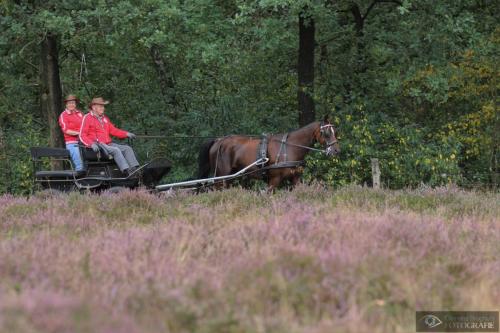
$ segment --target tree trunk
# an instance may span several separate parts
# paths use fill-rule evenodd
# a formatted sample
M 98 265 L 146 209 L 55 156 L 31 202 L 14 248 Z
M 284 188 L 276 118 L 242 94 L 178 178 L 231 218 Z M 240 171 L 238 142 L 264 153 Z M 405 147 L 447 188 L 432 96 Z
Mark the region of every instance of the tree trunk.
M 42 93 L 41 97 L 42 111 L 46 117 L 49 130 L 49 146 L 54 147 L 64 147 L 63 144 L 64 143 L 63 136 L 58 124 L 58 117 L 62 110 L 62 93 L 59 72 L 57 43 L 56 36 L 48 34 L 41 44 L 41 65 L 42 69 L 41 73 L 42 85 Z
M 354 3 L 351 8 L 351 12 L 353 15 L 355 23 L 356 39 L 356 63 L 354 69 L 355 75 L 364 74 L 367 70 L 366 59 L 365 55 L 364 32 L 364 26 L 365 20 L 371 9 L 378 1 L 374 1 L 365 15 L 365 16 L 362 15 L 358 5 Z M 366 95 L 366 93 L 363 82 L 359 82 L 359 86 L 363 87 L 363 91 Z
M 357 4 L 353 3 L 351 7 L 351 12 L 353 15 L 355 22 L 356 37 L 363 37 L 364 21 L 365 18 L 363 17 Z
M 315 119 L 315 107 L 313 98 L 314 82 L 314 61 L 315 39 L 315 29 L 314 20 L 310 17 L 304 17 L 305 13 L 299 14 L 299 46 L 298 69 L 298 96 L 299 118 L 299 125 L 304 126 L 314 121 Z
M 179 101 L 178 101 L 175 89 L 175 83 L 173 75 L 169 74 L 168 65 L 163 58 L 157 45 L 153 45 L 150 49 L 150 53 L 152 58 L 154 67 L 157 73 L 161 91 L 163 99 L 168 108 L 170 109 L 168 113 L 169 117 L 176 121 L 178 115 L 177 110 L 180 105 Z

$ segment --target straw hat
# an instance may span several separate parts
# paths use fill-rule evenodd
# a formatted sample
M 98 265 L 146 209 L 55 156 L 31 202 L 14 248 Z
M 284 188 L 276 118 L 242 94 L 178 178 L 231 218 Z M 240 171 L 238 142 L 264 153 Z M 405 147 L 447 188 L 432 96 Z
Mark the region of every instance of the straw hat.
M 109 101 L 104 100 L 102 97 L 95 97 L 97 98 L 93 98 L 89 105 L 90 107 L 95 104 L 100 105 L 105 105 L 109 104 Z
M 68 95 L 64 101 L 66 103 L 70 101 L 74 101 L 78 103 L 80 101 L 76 95 L 75 95 L 69 94 L 71 95 Z

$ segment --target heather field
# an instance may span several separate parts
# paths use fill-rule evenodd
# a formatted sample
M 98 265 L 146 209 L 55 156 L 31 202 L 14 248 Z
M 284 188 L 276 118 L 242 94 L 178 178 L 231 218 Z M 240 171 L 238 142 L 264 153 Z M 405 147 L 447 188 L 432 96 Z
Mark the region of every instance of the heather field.
M 415 310 L 500 310 L 500 194 L 463 191 L 455 188 L 428 189 L 401 191 L 378 191 L 357 187 L 331 190 L 316 186 L 299 186 L 296 190 L 269 195 L 240 189 L 194 195 L 157 196 L 146 192 L 126 192 L 118 194 L 88 195 L 73 194 L 56 197 L 35 196 L 31 198 L 0 196 L 0 332 L 196 332 L 211 333 L 234 332 L 308 332 L 312 333 L 333 332 L 415 332 Z

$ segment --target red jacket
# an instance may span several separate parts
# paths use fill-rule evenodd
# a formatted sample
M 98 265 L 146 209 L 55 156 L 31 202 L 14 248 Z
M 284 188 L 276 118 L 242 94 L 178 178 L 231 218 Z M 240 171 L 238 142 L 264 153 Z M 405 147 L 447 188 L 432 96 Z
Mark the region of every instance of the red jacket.
M 70 113 L 67 109 L 61 113 L 59 117 L 59 124 L 64 135 L 64 139 L 66 144 L 74 143 L 78 143 L 78 136 L 66 134 L 67 130 L 71 130 L 79 132 L 82 124 L 83 114 L 78 110 L 74 110 L 76 111 Z
M 127 137 L 128 132 L 117 128 L 112 124 L 108 117 L 104 115 L 101 118 L 101 122 L 91 111 L 83 117 L 82 125 L 80 132 L 80 140 L 85 146 L 90 147 L 93 143 L 100 142 L 106 144 L 112 143 L 111 135 L 122 139 Z

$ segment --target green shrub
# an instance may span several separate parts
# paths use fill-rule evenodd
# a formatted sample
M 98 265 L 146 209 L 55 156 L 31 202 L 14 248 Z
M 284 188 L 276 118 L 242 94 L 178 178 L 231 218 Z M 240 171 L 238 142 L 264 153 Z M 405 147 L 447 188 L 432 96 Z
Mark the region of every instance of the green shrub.
M 412 124 L 403 124 L 381 114 L 366 114 L 361 106 L 357 114 L 347 113 L 336 116 L 333 121 L 340 129 L 339 140 L 341 148 L 341 153 L 333 158 L 318 154 L 312 154 L 307 157 L 307 166 L 304 179 L 309 180 L 317 178 L 336 186 L 350 184 L 368 184 L 372 183 L 371 168 L 371 158 L 378 158 L 381 171 L 381 181 L 384 186 L 391 188 L 415 187 L 422 183 L 432 186 L 437 186 L 452 183 L 460 183 L 461 175 L 457 160 L 460 144 L 454 137 L 437 136 L 428 130 L 419 128 Z

